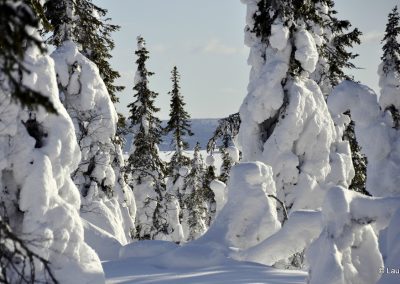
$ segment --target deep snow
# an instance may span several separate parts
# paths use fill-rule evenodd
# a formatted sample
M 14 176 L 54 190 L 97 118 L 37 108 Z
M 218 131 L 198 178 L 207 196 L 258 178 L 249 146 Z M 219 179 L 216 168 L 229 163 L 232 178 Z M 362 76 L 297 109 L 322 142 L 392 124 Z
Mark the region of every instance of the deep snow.
M 202 246 L 193 246 L 189 245 L 181 247 L 169 242 L 155 241 L 144 241 L 131 244 L 121 248 L 120 253 L 121 258 L 111 261 L 107 261 L 103 262 L 103 267 L 106 275 L 107 283 L 122 283 L 126 284 L 131 283 L 139 284 L 150 283 L 167 283 L 176 284 L 183 283 L 187 284 L 196 283 L 267 283 L 273 284 L 284 283 L 305 283 L 306 273 L 299 271 L 283 271 L 259 264 L 247 262 L 239 262 L 227 258 L 210 255 L 210 250 Z M 126 257 L 124 256 L 137 255 L 141 257 Z

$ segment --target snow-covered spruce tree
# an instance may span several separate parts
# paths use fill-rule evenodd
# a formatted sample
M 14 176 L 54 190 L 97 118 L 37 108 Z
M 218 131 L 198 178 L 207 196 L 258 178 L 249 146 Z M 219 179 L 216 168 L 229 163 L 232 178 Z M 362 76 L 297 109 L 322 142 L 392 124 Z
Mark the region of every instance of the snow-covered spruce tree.
M 179 82 L 180 77 L 176 65 L 171 72 L 171 78 L 173 86 L 171 91 L 168 93 L 171 95 L 170 112 L 170 118 L 165 129 L 165 133 L 172 133 L 172 139 L 171 143 L 173 146 L 175 151 L 168 165 L 167 171 L 175 183 L 179 175 L 179 169 L 189 165 L 190 161 L 189 157 L 185 156 L 184 151 L 188 149 L 188 143 L 185 139 L 185 137 L 194 135 L 193 134 L 190 127 L 190 116 L 186 110 L 184 109 L 185 105 L 180 89 Z
M 107 10 L 96 5 L 90 0 L 75 0 L 76 25 L 80 28 L 73 30 L 75 42 L 79 44 L 80 52 L 97 66 L 101 77 L 106 87 L 111 100 L 114 104 L 120 102 L 117 93 L 125 89 L 125 86 L 116 85 L 114 81 L 120 77 L 119 72 L 113 69 L 108 61 L 112 57 L 111 52 L 115 45 L 114 41 L 111 37 L 112 33 L 119 30 L 120 26 L 109 23 L 110 18 L 107 18 Z M 125 120 L 122 114 L 118 113 L 118 119 L 116 135 L 112 139 L 114 148 L 110 149 L 111 153 L 112 168 L 114 169 L 116 180 L 116 187 L 115 192 L 120 195 L 119 198 L 121 202 L 129 204 L 131 216 L 135 217 L 135 207 L 133 195 L 130 194 L 131 190 L 127 184 L 125 179 L 124 170 L 125 163 L 123 158 L 122 149 L 123 144 L 122 129 L 124 126 L 120 123 Z
M 73 180 L 80 190 L 82 197 L 81 216 L 87 221 L 111 234 L 120 242 L 124 244 L 130 239 L 134 228 L 135 205 L 132 193 L 126 185 L 121 182 L 121 175 L 118 168 L 114 171 L 112 165 L 116 165 L 115 160 L 120 156 L 119 160 L 122 161 L 121 151 L 116 151 L 118 147 L 113 143 L 116 133 L 117 115 L 109 94 L 96 65 L 83 55 L 79 50 L 81 44 L 77 42 L 77 35 L 79 31 L 78 23 L 84 25 L 83 19 L 79 18 L 77 11 L 79 1 L 68 0 L 62 1 L 54 1 L 50 0 L 44 5 L 47 18 L 54 27 L 54 32 L 49 41 L 57 46 L 52 56 L 56 63 L 60 95 L 61 100 L 73 121 L 78 142 L 82 152 L 82 159 L 77 170 L 73 174 Z
M 154 74 L 146 69 L 146 62 L 149 58 L 144 39 L 140 35 L 137 40 L 138 47 L 135 53 L 138 57 L 136 62 L 138 66 L 135 77 L 134 96 L 136 100 L 128 106 L 130 110 L 130 117 L 131 127 L 134 138 L 130 156 L 127 163 L 127 171 L 132 189 L 136 198 L 137 207 L 136 226 L 136 238 L 140 240 L 147 239 L 158 239 L 171 240 L 177 242 L 182 241 L 182 229 L 179 223 L 179 203 L 173 195 L 167 194 L 165 182 L 165 165 L 159 155 L 158 145 L 161 141 L 161 137 L 163 132 L 160 119 L 154 115 L 160 110 L 155 106 L 155 98 L 159 95 L 148 88 L 149 77 Z
M 0 13 L 6 12 L 1 18 L 0 22 L 5 21 L 8 25 L 1 31 L 10 32 L 9 37 L 5 34 L 6 43 L 0 42 L 0 117 L 0 143 L 1 147 L 0 190 L 0 283 L 104 283 L 104 277 L 100 261 L 96 254 L 84 241 L 83 226 L 79 214 L 80 203 L 79 192 L 69 176 L 77 166 L 80 159 L 80 152 L 77 144 L 72 122 L 59 100 L 54 63 L 49 57 L 42 54 L 40 46 L 40 38 L 34 30 L 37 26 L 36 16 L 22 1 L 0 1 Z M 14 67 L 22 66 L 22 72 L 7 73 L 7 58 L 3 55 L 13 55 L 12 59 L 16 61 Z M 40 100 L 30 100 L 32 94 L 40 94 Z M 18 89 L 12 84 L 19 83 Z M 48 113 L 48 108 L 56 113 Z M 22 47 L 14 50 L 13 46 Z
M 323 95 L 318 84 L 309 77 L 314 72 L 319 59 L 318 48 L 318 36 L 315 31 L 322 26 L 323 21 L 317 9 L 321 3 L 313 1 L 245 1 L 248 9 L 246 33 L 246 43 L 250 48 L 249 62 L 252 67 L 247 95 L 240 109 L 241 125 L 239 133 L 239 140 L 242 148 L 244 161 L 261 161 L 272 166 L 277 190 L 277 198 L 293 211 L 299 209 L 320 209 L 327 188 L 336 183 L 341 183 L 347 186 L 351 181 L 353 170 L 351 166 L 346 167 L 342 164 L 350 162 L 339 159 L 330 162 L 331 148 L 337 139 L 337 134 Z M 284 217 L 280 208 L 279 217 L 282 222 Z
M 235 142 L 237 135 L 239 131 L 241 120 L 238 112 L 227 117 L 220 120 L 218 125 L 213 135 L 208 142 L 207 147 L 207 151 L 211 154 L 214 150 L 217 147 L 219 148 L 223 161 L 218 179 L 225 183 L 226 183 L 229 177 L 230 170 L 234 164 L 238 162 L 240 158 L 240 154 Z M 220 144 L 218 147 L 217 143 L 220 139 Z
M 381 89 L 381 95 L 379 101 L 382 108 L 390 113 L 393 120 L 393 127 L 396 129 L 400 129 L 400 44 L 399 40 L 400 32 L 400 17 L 397 6 L 389 13 L 384 37 L 382 41 L 383 45 L 383 55 L 381 58 L 382 62 L 378 71 L 380 78 L 379 84 Z
M 204 233 L 207 229 L 208 220 L 207 215 L 208 210 L 205 192 L 203 189 L 204 167 L 204 163 L 200 151 L 200 145 L 198 142 L 194 149 L 194 153 L 190 165 L 190 171 L 184 179 L 184 184 L 185 194 L 182 199 L 181 211 L 181 222 L 183 230 L 184 238 L 187 242 L 196 239 Z

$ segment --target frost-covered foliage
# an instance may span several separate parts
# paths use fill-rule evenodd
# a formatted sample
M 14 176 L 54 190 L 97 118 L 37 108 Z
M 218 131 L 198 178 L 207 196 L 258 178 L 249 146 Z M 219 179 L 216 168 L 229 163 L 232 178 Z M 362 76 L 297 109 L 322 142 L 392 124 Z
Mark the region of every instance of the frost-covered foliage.
M 384 43 L 383 50 L 382 62 L 379 67 L 378 73 L 380 77 L 379 83 L 381 90 L 381 95 L 379 99 L 379 103 L 384 110 L 389 112 L 393 120 L 393 127 L 400 130 L 400 51 L 400 44 L 399 40 L 400 30 L 400 16 L 396 6 L 388 16 L 388 22 L 386 28 L 385 35 L 382 41 Z
M 48 113 L 40 106 L 37 111 L 29 112 L 13 102 L 10 94 L 1 90 L 0 97 L 0 143 L 1 147 L 0 178 L 1 184 L 0 199 L 1 207 L 0 211 L 1 219 L 7 223 L 15 235 L 20 236 L 27 248 L 45 260 L 50 262 L 50 267 L 56 279 L 62 283 L 104 283 L 104 277 L 99 259 L 95 252 L 85 243 L 82 222 L 79 215 L 80 201 L 79 193 L 70 176 L 77 167 L 80 159 L 80 152 L 76 139 L 72 122 L 59 100 L 53 61 L 47 56 L 43 56 L 35 49 L 30 49 L 25 55 L 24 65 L 31 72 L 23 74 L 21 84 L 47 97 L 57 112 L 57 115 Z M 38 281 L 48 281 L 41 272 L 45 269 L 44 262 L 35 261 L 34 271 Z M 15 266 L 28 277 L 32 276 L 28 262 L 16 262 Z M 8 274 L 9 282 L 18 283 L 13 274 Z M 5 246 L 13 245 L 6 241 Z
M 116 129 L 117 115 L 106 88 L 101 78 L 97 67 L 79 52 L 76 44 L 71 41 L 66 41 L 52 53 L 52 57 L 55 61 L 61 100 L 73 122 L 78 143 L 82 152 L 82 158 L 77 169 L 72 175 L 75 183 L 78 187 L 82 197 L 81 216 L 88 221 L 112 234 L 122 243 L 126 243 L 131 234 L 134 216 L 134 204 L 129 190 L 125 185 L 121 185 L 120 177 L 116 180 L 116 175 L 112 167 L 112 163 L 116 155 L 120 155 L 116 150 L 113 141 Z
M 308 2 L 304 6 L 302 1 L 242 1 L 247 4 L 247 21 L 245 41 L 250 48 L 248 63 L 252 66 L 248 88 L 248 94 L 240 109 L 241 124 L 239 139 L 244 161 L 261 161 L 272 166 L 278 197 L 290 210 L 321 208 L 326 189 L 332 184 L 349 184 L 354 173 L 351 164 L 349 147 L 346 142 L 338 143 L 338 136 L 319 85 L 309 75 L 315 71 L 320 57 L 318 52 L 321 42 L 316 29 L 321 27 L 321 21 L 318 10 L 319 4 Z M 281 222 L 284 218 L 281 210 L 280 215 Z
M 231 176 L 227 186 L 227 202 L 208 231 L 199 241 L 202 242 L 215 242 L 225 248 L 234 247 L 244 249 L 254 246 L 280 229 L 281 225 L 277 218 L 276 205 L 276 201 L 268 195 L 276 196 L 276 194 L 271 167 L 267 166 L 260 162 L 254 163 L 241 163 L 233 167 L 231 172 Z
M 158 94 L 148 89 L 149 77 L 154 74 L 146 69 L 146 62 L 149 57 L 144 40 L 140 35 L 137 39 L 137 49 L 135 52 L 138 58 L 136 62 L 138 66 L 135 77 L 134 96 L 136 100 L 128 105 L 130 112 L 131 130 L 134 137 L 133 143 L 127 165 L 127 174 L 136 199 L 137 208 L 136 229 L 136 238 L 141 240 L 146 239 L 171 240 L 180 243 L 182 235 L 182 230 L 179 220 L 179 203 L 175 196 L 167 191 L 165 180 L 165 165 L 159 155 L 158 145 L 161 141 L 162 131 L 160 119 L 154 115 L 160 110 L 155 106 L 154 101 Z

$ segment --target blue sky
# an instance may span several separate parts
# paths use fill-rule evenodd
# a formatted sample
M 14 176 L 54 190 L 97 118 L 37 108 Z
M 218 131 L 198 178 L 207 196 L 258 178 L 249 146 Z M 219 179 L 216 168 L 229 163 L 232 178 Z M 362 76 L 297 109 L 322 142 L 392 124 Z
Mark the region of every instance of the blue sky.
M 122 74 L 119 83 L 126 86 L 126 90 L 120 94 L 120 103 L 117 107 L 122 113 L 127 114 L 126 105 L 133 100 L 133 79 L 136 68 L 135 62 L 136 36 L 141 35 L 145 38 L 150 55 L 147 67 L 156 74 L 149 80 L 152 90 L 160 93 L 156 103 L 161 109 L 159 116 L 163 119 L 168 118 L 169 108 L 170 72 L 175 64 L 181 74 L 181 88 L 187 104 L 187 109 L 193 118 L 219 118 L 237 112 L 246 93 L 249 70 L 247 63 L 248 48 L 243 45 L 243 31 L 245 24 L 246 7 L 238 0 L 93 0 L 99 6 L 108 9 L 112 22 L 121 26 L 121 30 L 113 35 L 116 47 L 113 53 L 112 66 Z M 355 62 L 362 69 L 353 71 L 356 79 L 378 91 L 378 78 L 376 72 L 380 60 L 381 52 L 380 42 L 386 25 L 387 15 L 395 5 L 400 5 L 400 0 L 336 0 L 336 7 L 339 19 L 348 19 L 364 33 L 362 45 L 353 50 L 361 55 Z

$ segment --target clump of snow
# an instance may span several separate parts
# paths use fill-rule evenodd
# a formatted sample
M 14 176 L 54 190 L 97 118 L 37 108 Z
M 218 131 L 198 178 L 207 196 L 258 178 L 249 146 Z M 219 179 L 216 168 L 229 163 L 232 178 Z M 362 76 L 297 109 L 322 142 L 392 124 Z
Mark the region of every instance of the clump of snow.
M 80 159 L 80 152 L 77 144 L 72 122 L 59 100 L 54 63 L 48 56 L 43 56 L 37 49 L 30 49 L 25 56 L 26 66 L 31 73 L 22 81 L 29 87 L 48 97 L 59 114 L 49 114 L 40 107 L 37 111 L 30 112 L 13 103 L 9 94 L 1 93 L 1 118 L 2 126 L 9 126 L 0 128 L 0 177 L 2 188 L 8 190 L 0 192 L 0 200 L 10 221 L 10 226 L 16 234 L 22 237 L 31 250 L 50 262 L 51 268 L 57 280 L 61 283 L 104 283 L 104 277 L 99 258 L 93 250 L 85 243 L 82 223 L 78 211 L 80 207 L 80 200 L 79 193 L 69 176 L 76 168 Z M 43 268 L 39 263 L 35 266 L 37 276 Z M 25 273 L 31 273 L 28 268 Z
M 314 38 L 307 30 L 303 28 L 296 32 L 295 37 L 295 47 L 296 45 L 295 59 L 299 61 L 304 70 L 308 71 L 310 73 L 314 72 L 317 63 L 319 58 L 318 52 Z
M 210 242 L 219 243 L 223 248 L 235 247 L 244 249 L 255 245 L 277 231 L 280 227 L 280 223 L 277 219 L 276 206 L 275 200 L 267 196 L 276 194 L 274 182 L 272 178 L 272 171 L 270 167 L 258 162 L 253 163 L 242 163 L 237 165 L 232 168 L 227 190 L 228 194 L 226 203 L 214 222 L 205 235 L 199 239 L 200 244 Z
M 216 215 L 218 215 L 218 214 L 224 206 L 226 202 L 227 198 L 227 193 L 226 184 L 218 180 L 214 180 L 210 183 L 210 187 L 213 192 L 214 192 L 216 205 Z
M 215 161 L 215 157 L 212 155 L 208 155 L 206 158 L 205 163 L 206 161 L 206 165 L 210 166 L 214 165 Z
M 289 36 L 289 29 L 281 23 L 279 22 L 275 22 L 271 27 L 271 35 L 269 39 L 269 41 L 272 47 L 277 49 L 281 52 L 287 45 L 288 40 Z
M 228 154 L 233 163 L 235 163 L 239 162 L 240 158 L 240 153 L 238 148 L 234 146 L 230 146 L 225 149 L 225 150 Z
M 182 177 L 186 177 L 190 171 L 189 167 L 184 166 L 180 168 L 179 171 L 179 175 Z

